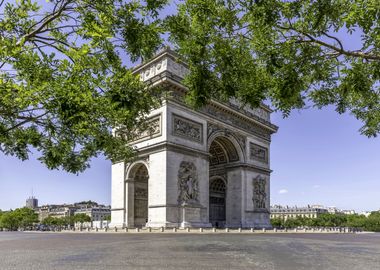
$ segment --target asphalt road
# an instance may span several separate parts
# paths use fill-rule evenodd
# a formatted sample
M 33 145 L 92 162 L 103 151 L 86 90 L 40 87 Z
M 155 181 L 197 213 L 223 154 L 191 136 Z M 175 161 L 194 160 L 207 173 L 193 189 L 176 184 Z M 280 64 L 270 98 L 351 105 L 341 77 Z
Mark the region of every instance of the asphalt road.
M 380 269 L 380 234 L 250 234 L 163 234 L 87 233 L 44 233 L 0 232 L 0 270 L 18 270 L 87 269 L 92 270 L 105 269 L 109 270 L 118 269 L 264 269 L 274 270 L 281 269 L 291 270 L 304 269 L 312 270 L 339 269 L 349 270 L 354 269 L 363 270 L 368 269 L 373 270 Z

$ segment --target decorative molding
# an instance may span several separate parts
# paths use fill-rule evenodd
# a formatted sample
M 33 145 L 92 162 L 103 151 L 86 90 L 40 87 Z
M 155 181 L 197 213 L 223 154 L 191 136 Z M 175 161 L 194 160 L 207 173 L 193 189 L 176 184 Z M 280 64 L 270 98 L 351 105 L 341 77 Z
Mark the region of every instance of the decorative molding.
M 196 110 L 215 119 L 247 132 L 265 140 L 266 141 L 270 141 L 271 137 L 271 134 L 277 131 L 278 127 L 271 123 L 245 110 L 239 108 L 235 105 L 230 105 L 230 103 L 225 104 L 224 106 L 231 106 L 227 109 L 215 102 L 212 102 Z M 177 89 L 170 92 L 169 97 L 175 100 L 181 104 L 186 106 L 184 100 L 185 92 L 184 92 Z M 238 114 L 243 114 L 248 117 L 257 121 L 265 125 L 265 127 L 247 118 Z
M 253 198 L 252 196 L 254 210 L 260 210 L 267 209 L 266 200 L 267 200 L 266 187 L 266 178 L 260 175 L 253 179 Z
M 227 170 L 226 166 L 222 165 L 223 166 L 214 167 L 209 169 L 209 178 L 216 176 L 222 177 L 226 182 L 227 180 Z
M 153 77 L 161 75 L 163 73 L 169 73 L 176 76 L 180 77 L 182 80 L 189 73 L 189 69 L 188 69 L 186 64 L 174 56 L 169 54 L 169 51 L 161 54 L 151 61 L 135 69 L 134 73 L 135 72 L 140 74 L 140 79 L 143 81 L 150 81 Z
M 202 124 L 183 117 L 175 114 L 172 114 L 172 120 L 173 124 L 172 133 L 175 136 L 181 137 L 193 141 L 200 143 L 204 142 L 203 141 L 203 126 Z
M 238 111 L 244 111 L 244 115 L 245 113 L 246 115 L 254 118 L 258 118 L 262 121 L 263 120 L 267 122 L 270 122 L 270 112 L 268 109 L 264 109 L 263 107 L 252 108 L 248 106 L 241 106 L 241 104 L 235 99 L 230 99 L 227 103 L 229 107 L 233 108 Z
M 178 188 L 179 190 L 178 203 L 182 205 L 187 204 L 195 204 L 199 203 L 199 196 L 198 179 L 197 174 L 196 167 L 193 162 L 182 161 L 179 168 L 178 173 Z
M 217 132 L 223 132 L 226 137 L 231 137 L 235 138 L 239 145 L 240 145 L 244 155 L 245 155 L 246 149 L 246 142 L 247 138 L 244 136 L 235 132 L 233 132 L 230 130 L 208 122 L 207 125 L 208 138 L 210 138 L 211 135 Z
M 213 104 L 208 104 L 200 109 L 200 111 L 222 122 L 243 130 L 249 133 L 265 139 L 265 140 L 270 141 L 271 135 L 273 132 L 265 128 L 246 119 L 247 118 L 240 117 L 232 112 L 219 107 Z
M 268 163 L 268 148 L 258 145 L 254 143 L 250 142 L 250 159 L 266 163 Z

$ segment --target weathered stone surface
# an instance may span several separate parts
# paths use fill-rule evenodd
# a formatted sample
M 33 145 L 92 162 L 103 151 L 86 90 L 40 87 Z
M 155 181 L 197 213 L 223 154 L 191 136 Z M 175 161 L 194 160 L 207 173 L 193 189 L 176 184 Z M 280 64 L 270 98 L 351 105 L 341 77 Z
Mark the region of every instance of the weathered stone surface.
M 144 132 L 131 145 L 137 149 L 138 156 L 134 161 L 127 164 L 123 162 L 113 164 L 112 173 L 112 226 L 181 227 L 208 227 L 213 226 L 235 228 L 245 227 L 269 228 L 270 182 L 270 147 L 271 135 L 278 130 L 270 121 L 271 110 L 265 105 L 255 108 L 240 105 L 235 99 L 225 103 L 214 100 L 202 108 L 195 110 L 186 105 L 182 99 L 187 90 L 180 82 L 188 72 L 186 64 L 179 60 L 177 55 L 169 50 L 164 50 L 150 61 L 136 68 L 135 72 L 140 74 L 142 80 L 150 84 L 160 84 L 168 89 L 171 94 L 163 102 L 161 107 L 152 111 L 149 117 L 153 127 L 150 131 Z M 136 169 L 144 165 L 148 173 L 148 190 L 141 190 L 141 184 L 136 185 Z M 147 215 L 136 220 L 136 200 L 143 200 L 148 199 L 147 211 L 138 211 Z M 219 179 L 221 186 L 210 193 L 210 182 Z

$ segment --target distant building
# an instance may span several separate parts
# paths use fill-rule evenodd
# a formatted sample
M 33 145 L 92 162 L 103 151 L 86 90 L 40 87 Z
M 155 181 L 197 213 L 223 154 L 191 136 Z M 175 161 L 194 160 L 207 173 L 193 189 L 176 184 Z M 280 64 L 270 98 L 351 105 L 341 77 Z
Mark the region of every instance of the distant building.
M 364 211 L 360 213 L 360 215 L 364 215 L 365 217 L 369 217 L 367 216 L 371 215 L 372 212 L 370 211 Z
M 33 196 L 29 197 L 26 201 L 26 207 L 29 208 L 34 209 L 38 208 L 38 199 L 37 199 Z
M 341 213 L 344 214 L 349 215 L 356 214 L 355 210 L 342 210 Z
M 271 207 L 270 217 L 273 218 L 277 218 L 286 219 L 299 217 L 316 218 L 321 214 L 326 213 L 329 211 L 325 208 L 320 206 L 315 206 L 299 207 L 295 206 L 293 207 L 276 205 Z
M 331 207 L 327 207 L 328 213 L 332 214 L 336 214 L 341 212 L 338 208 L 334 206 L 329 206 Z
M 74 215 L 79 214 L 84 214 L 88 215 L 91 219 L 93 221 L 102 221 L 106 219 L 107 217 L 111 215 L 111 208 L 108 206 L 100 206 L 96 207 L 91 207 L 81 208 L 76 210 Z
M 42 206 L 38 209 L 39 219 L 41 221 L 47 217 L 50 216 L 60 218 L 68 217 L 73 216 L 75 211 L 76 211 L 76 207 L 75 207 L 71 205 L 44 205 L 46 206 Z
M 111 211 L 109 206 L 100 205 L 94 202 L 88 201 L 92 203 L 84 202 L 72 204 L 52 205 L 46 205 L 39 207 L 35 209 L 39 216 L 39 220 L 41 221 L 50 216 L 58 218 L 63 218 L 73 216 L 76 214 L 83 213 L 91 217 L 91 221 L 102 221 L 106 219 L 106 217 L 111 215 Z

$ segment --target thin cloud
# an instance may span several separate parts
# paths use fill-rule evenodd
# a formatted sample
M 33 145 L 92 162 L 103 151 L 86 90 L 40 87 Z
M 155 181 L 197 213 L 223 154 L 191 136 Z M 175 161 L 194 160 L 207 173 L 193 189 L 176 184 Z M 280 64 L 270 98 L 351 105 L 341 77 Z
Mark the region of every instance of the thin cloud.
M 280 194 L 284 194 L 288 193 L 288 190 L 286 189 L 282 189 L 277 192 Z
M 314 185 L 313 188 L 316 189 L 320 188 L 320 185 Z

